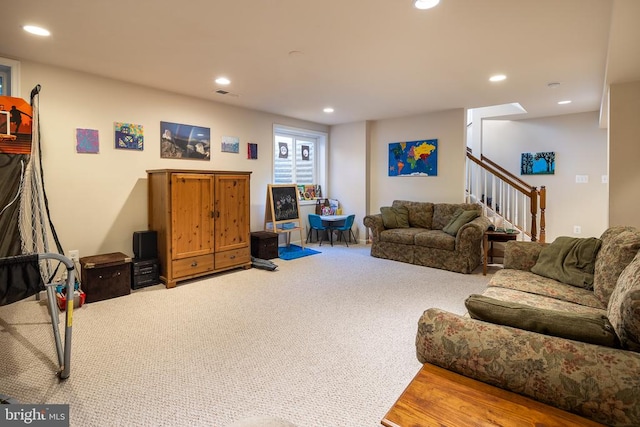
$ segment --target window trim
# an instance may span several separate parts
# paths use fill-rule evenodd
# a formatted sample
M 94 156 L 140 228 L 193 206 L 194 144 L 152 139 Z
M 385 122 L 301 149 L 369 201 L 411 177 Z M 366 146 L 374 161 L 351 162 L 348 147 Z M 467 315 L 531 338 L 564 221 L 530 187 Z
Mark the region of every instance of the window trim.
M 0 65 L 10 68 L 11 92 L 9 96 L 16 97 L 20 97 L 20 62 L 16 60 L 0 57 Z
M 323 195 L 329 194 L 328 181 L 327 182 L 328 170 L 327 158 L 328 156 L 328 133 L 283 125 L 274 123 L 273 128 L 271 148 L 271 161 L 272 165 L 271 182 L 275 182 L 275 167 L 274 167 L 276 135 L 278 133 L 287 134 L 294 137 L 304 137 L 316 139 L 317 143 L 316 152 L 315 152 L 317 164 L 316 163 L 317 184 L 321 185 L 322 189 Z M 308 205 L 315 204 L 316 200 L 301 200 L 299 205 Z

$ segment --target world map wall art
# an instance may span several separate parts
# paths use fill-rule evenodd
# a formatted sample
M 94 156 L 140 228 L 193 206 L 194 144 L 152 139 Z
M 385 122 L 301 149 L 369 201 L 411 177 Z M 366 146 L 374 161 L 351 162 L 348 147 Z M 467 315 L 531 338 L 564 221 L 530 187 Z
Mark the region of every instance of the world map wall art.
M 429 139 L 423 140 L 389 143 L 389 155 L 388 176 L 437 176 L 437 169 L 438 139 Z

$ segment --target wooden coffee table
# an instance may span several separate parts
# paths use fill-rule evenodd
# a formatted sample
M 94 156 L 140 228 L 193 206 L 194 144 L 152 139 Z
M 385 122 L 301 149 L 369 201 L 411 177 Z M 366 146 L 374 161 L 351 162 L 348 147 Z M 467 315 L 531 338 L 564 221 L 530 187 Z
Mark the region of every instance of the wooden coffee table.
M 544 404 L 529 398 L 495 387 L 429 364 L 425 364 L 381 422 L 385 427 L 465 427 L 490 426 L 513 427 L 529 426 L 544 427 L 585 427 L 602 425 L 574 414 Z

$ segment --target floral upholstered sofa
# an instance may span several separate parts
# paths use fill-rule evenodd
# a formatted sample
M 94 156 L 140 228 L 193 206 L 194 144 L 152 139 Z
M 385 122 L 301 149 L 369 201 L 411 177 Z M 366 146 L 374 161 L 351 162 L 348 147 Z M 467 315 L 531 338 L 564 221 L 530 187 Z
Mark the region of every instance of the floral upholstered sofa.
M 533 272 L 542 257 L 562 258 L 561 253 L 548 250 L 560 239 L 547 246 L 530 242 L 512 241 L 505 245 L 505 268 L 495 273 L 483 295 L 471 295 L 466 301 L 467 315 L 461 316 L 437 309 L 427 309 L 419 320 L 416 342 L 417 356 L 422 363 L 430 363 L 489 384 L 518 393 L 607 425 L 640 427 L 640 231 L 631 227 L 611 227 L 598 240 L 600 248 L 593 246 L 588 249 L 594 257 L 592 282 L 580 279 L 577 284 L 568 284 Z M 581 267 L 578 258 L 565 262 Z
M 459 204 L 420 202 L 395 200 L 390 207 L 381 207 L 381 213 L 365 216 L 363 224 L 371 230 L 372 236 L 371 256 L 463 273 L 471 273 L 482 261 L 482 242 L 484 233 L 491 223 L 482 213 L 480 204 Z

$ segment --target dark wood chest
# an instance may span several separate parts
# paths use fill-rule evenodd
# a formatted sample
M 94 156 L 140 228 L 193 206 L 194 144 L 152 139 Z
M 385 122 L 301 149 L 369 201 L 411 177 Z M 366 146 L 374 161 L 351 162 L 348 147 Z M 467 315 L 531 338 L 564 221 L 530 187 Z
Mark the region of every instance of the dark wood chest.
M 81 286 L 86 295 L 86 303 L 94 302 L 130 294 L 131 290 L 131 257 L 119 252 L 85 257 L 80 258 L 81 272 Z

